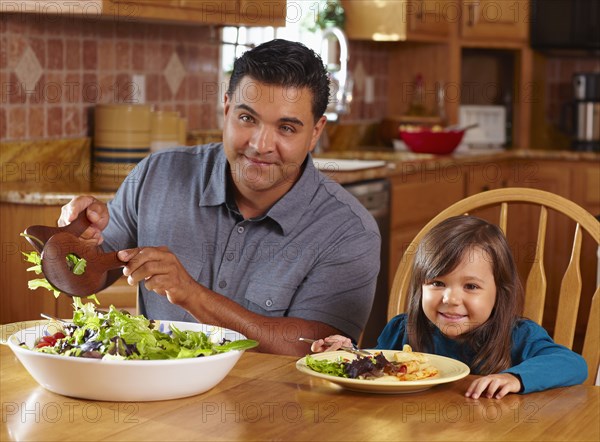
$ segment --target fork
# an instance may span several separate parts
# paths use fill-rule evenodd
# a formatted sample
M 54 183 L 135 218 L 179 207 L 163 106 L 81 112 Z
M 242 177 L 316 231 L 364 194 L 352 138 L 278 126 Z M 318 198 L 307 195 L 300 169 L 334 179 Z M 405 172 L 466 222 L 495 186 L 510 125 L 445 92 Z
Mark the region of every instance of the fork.
M 372 356 L 372 355 L 369 351 L 359 349 L 355 344 L 352 344 L 352 347 L 344 346 L 340 347 L 340 350 L 346 351 L 360 356 Z M 313 343 L 317 341 L 313 339 L 300 337 L 299 340 L 308 343 L 312 344 Z M 325 345 L 329 345 L 326 342 Z

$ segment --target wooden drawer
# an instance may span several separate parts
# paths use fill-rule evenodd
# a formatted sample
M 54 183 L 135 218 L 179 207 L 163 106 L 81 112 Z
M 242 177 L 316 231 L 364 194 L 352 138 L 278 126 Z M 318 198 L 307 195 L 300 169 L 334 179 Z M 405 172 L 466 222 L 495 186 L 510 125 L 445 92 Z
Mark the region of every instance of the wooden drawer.
M 464 197 L 464 177 L 462 172 L 457 168 L 447 175 L 442 172 L 438 173 L 421 173 L 410 175 L 403 175 L 392 180 L 391 196 L 392 200 L 391 219 L 391 230 L 407 225 L 416 224 L 423 225 L 441 211 Z

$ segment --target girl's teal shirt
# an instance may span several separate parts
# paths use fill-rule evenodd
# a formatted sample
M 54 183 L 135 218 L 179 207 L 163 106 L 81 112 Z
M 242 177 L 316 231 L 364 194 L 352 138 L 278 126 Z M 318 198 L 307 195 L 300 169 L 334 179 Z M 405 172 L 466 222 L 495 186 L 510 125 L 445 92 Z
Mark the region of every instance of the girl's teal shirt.
M 583 357 L 565 347 L 554 342 L 548 334 L 545 329 L 530 320 L 522 319 L 515 326 L 512 333 L 512 346 L 511 350 L 512 366 L 503 372 L 512 374 L 520 379 L 522 386 L 521 393 L 528 393 L 553 388 L 580 384 L 586 380 L 588 373 L 587 365 Z M 462 361 L 470 367 L 473 374 L 478 374 L 476 368 L 472 364 L 476 353 L 466 344 L 443 335 L 439 329 L 435 328 L 433 334 L 433 351 L 428 352 Z M 403 345 L 409 343 L 406 331 L 407 315 L 401 314 L 391 319 L 378 338 L 377 349 L 402 349 Z

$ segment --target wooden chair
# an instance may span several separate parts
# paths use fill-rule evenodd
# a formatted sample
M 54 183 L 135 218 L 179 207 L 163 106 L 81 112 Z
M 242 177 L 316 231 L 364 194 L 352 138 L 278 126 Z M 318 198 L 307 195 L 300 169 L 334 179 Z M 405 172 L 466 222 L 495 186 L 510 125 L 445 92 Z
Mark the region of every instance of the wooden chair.
M 388 320 L 406 309 L 409 278 L 417 244 L 431 228 L 449 217 L 469 213 L 480 216 L 472 211 L 499 205 L 499 219 L 497 223 L 506 235 L 507 231 L 509 204 L 518 203 L 521 208 L 523 203 L 539 207 L 539 223 L 533 264 L 526 279 L 524 316 L 542 325 L 547 284 L 544 266 L 544 251 L 546 243 L 546 229 L 549 209 L 563 215 L 576 222 L 570 261 L 563 276 L 559 294 L 553 338 L 556 342 L 572 349 L 582 289 L 582 284 L 580 259 L 583 228 L 596 242 L 600 254 L 600 222 L 586 210 L 569 200 L 555 194 L 535 189 L 521 188 L 505 188 L 480 193 L 457 202 L 434 217 L 416 236 L 408 247 L 396 272 L 391 289 L 388 307 Z M 596 288 L 592 298 L 581 354 L 587 361 L 589 373 L 586 383 L 593 384 L 599 371 L 600 319 L 600 283 L 596 282 Z

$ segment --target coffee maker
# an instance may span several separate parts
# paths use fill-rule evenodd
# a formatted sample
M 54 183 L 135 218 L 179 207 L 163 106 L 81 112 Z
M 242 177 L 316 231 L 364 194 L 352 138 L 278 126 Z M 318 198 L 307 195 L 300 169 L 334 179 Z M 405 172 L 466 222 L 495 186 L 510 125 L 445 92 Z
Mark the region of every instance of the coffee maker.
M 580 151 L 600 152 L 600 73 L 577 73 L 573 75 L 574 100 L 573 105 L 573 129 L 572 133 L 573 137 L 572 146 L 573 150 Z

